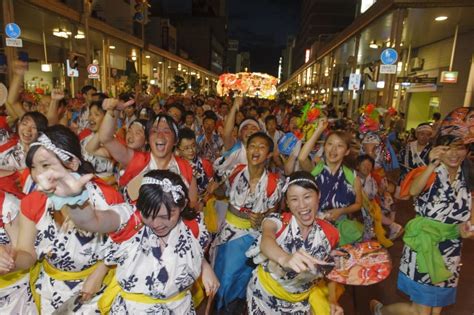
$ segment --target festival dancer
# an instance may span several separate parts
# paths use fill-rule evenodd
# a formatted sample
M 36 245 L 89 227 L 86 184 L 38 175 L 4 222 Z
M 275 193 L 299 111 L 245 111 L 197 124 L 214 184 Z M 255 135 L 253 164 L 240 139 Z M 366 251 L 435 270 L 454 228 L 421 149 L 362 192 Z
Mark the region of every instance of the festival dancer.
M 19 219 L 20 231 L 17 243 L 13 250 L 0 249 L 0 272 L 4 274 L 20 270 L 28 270 L 38 262 L 39 274 L 37 280 L 33 279 L 35 286 L 35 291 L 39 294 L 40 312 L 44 314 L 51 314 L 64 303 L 72 300 L 76 314 L 98 312 L 97 302 L 104 287 L 103 281 L 108 269 L 102 262 L 106 236 L 99 233 L 92 233 L 77 227 L 69 220 L 71 210 L 90 204 L 99 210 L 115 212 L 120 219 L 118 221 L 123 225 L 131 214 L 124 205 L 121 195 L 112 188 L 99 179 L 93 179 L 93 167 L 82 158 L 79 138 L 65 126 L 57 125 L 46 129 L 31 146 L 25 161 L 31 171 L 31 175 L 37 186 L 37 190 L 24 197 L 21 202 L 21 213 Z M 80 177 L 81 189 L 71 196 L 58 184 L 65 175 L 72 177 Z M 53 177 L 50 172 L 59 172 L 63 177 Z M 75 300 L 80 296 L 80 301 Z
M 125 199 L 129 202 L 135 202 L 138 197 L 138 191 L 140 187 L 141 179 L 147 171 L 155 169 L 168 169 L 182 176 L 185 183 L 188 186 L 190 207 L 194 208 L 197 204 L 198 193 L 196 180 L 193 175 L 192 166 L 185 160 L 175 155 L 174 150 L 178 141 L 178 128 L 172 117 L 165 114 L 159 114 L 147 123 L 148 142 L 151 152 L 141 152 L 132 150 L 119 145 L 114 141 L 115 125 L 115 120 L 118 113 L 118 108 L 122 109 L 133 103 L 132 101 L 124 102 L 117 99 L 106 99 L 102 105 L 107 112 L 102 123 L 99 133 L 100 141 L 109 152 L 114 159 L 124 168 L 124 172 L 120 175 L 119 185 L 123 190 Z
M 472 199 L 466 180 L 466 175 L 462 169 L 462 164 L 466 157 L 469 150 L 462 138 L 452 134 L 442 134 L 437 139 L 429 154 L 429 164 L 411 171 L 403 181 L 401 195 L 408 194 L 414 197 L 417 217 L 408 222 L 403 239 L 405 243 L 401 260 L 398 278 L 398 288 L 410 297 L 411 303 L 398 303 L 384 306 L 376 300 L 371 301 L 372 312 L 377 315 L 407 314 L 436 315 L 441 314 L 442 308 L 455 303 L 456 297 L 456 289 L 458 284 L 461 258 L 461 238 L 474 238 L 474 233 L 470 226 L 469 218 L 472 214 Z
M 281 214 L 271 214 L 262 221 L 262 236 L 259 246 L 254 246 L 248 251 L 248 255 L 254 257 L 254 262 L 260 265 L 254 271 L 247 289 L 247 305 L 250 314 L 342 314 L 342 308 L 338 306 L 334 296 L 327 298 L 318 282 L 322 281 L 330 266 L 327 261 L 331 261 L 329 254 L 337 245 L 339 236 L 337 231 L 329 222 L 317 219 L 319 196 L 319 190 L 313 176 L 309 173 L 302 171 L 297 171 L 289 177 L 283 189 L 290 212 L 285 212 Z
M 268 214 L 274 211 L 280 199 L 281 185 L 278 175 L 267 171 L 266 165 L 272 154 L 273 148 L 273 140 L 263 132 L 257 132 L 249 137 L 247 143 L 247 165 L 239 164 L 227 173 L 226 179 L 229 195 L 229 207 L 226 215 L 226 219 L 214 242 L 215 250 L 213 257 L 214 269 L 221 285 L 216 297 L 216 306 L 218 310 L 227 314 L 234 313 L 239 306 L 240 302 L 245 299 L 246 289 L 253 268 L 246 263 L 247 259 L 245 253 L 259 233 L 261 220 Z
M 429 164 L 428 157 L 431 146 L 430 140 L 433 136 L 433 130 L 432 126 L 428 123 L 419 124 L 415 130 L 416 140 L 408 143 L 405 148 L 402 149 L 399 154 L 400 168 L 400 178 L 399 182 L 401 183 L 407 174 L 413 169 Z

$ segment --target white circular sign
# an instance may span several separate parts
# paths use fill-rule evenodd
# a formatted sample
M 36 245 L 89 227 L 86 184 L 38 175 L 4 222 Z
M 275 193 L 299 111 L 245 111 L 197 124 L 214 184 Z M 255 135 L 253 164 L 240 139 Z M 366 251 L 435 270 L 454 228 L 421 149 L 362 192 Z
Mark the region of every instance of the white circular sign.
M 99 70 L 99 67 L 97 65 L 91 64 L 89 66 L 88 64 L 87 70 L 89 74 L 98 74 Z

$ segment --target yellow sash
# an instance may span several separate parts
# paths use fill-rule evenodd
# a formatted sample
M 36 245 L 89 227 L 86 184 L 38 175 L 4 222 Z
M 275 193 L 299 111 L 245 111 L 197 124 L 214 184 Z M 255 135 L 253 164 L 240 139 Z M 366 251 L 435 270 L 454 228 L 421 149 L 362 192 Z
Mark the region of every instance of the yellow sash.
M 130 293 L 123 290 L 119 284 L 115 277 L 113 277 L 110 284 L 108 286 L 101 297 L 98 302 L 98 307 L 102 315 L 109 314 L 112 304 L 117 295 L 119 295 L 126 300 L 132 301 L 145 304 L 164 304 L 173 302 L 178 301 L 184 298 L 187 294 L 188 290 L 183 291 L 172 297 L 167 299 L 156 299 L 144 294 L 134 293 Z
M 272 278 L 270 274 L 266 272 L 260 264 L 257 271 L 258 279 L 267 293 L 279 299 L 287 301 L 292 303 L 301 302 L 305 300 L 308 300 L 312 310 L 312 313 L 316 315 L 330 315 L 330 306 L 328 298 L 328 289 L 325 282 L 321 281 L 311 287 L 308 291 L 301 293 L 291 293 L 285 290 L 276 280 Z
M 226 221 L 230 224 L 238 228 L 243 229 L 251 229 L 251 225 L 250 220 L 238 217 L 230 211 L 228 210 L 226 214 Z
M 6 274 L 2 276 L 0 276 L 0 289 L 2 289 L 14 284 L 21 279 L 26 276 L 29 272 L 28 270 L 20 270 L 18 271 Z
M 46 273 L 52 278 L 56 280 L 63 281 L 67 281 L 80 280 L 84 279 L 94 272 L 98 265 L 99 264 L 94 264 L 94 265 L 82 271 L 76 272 L 59 270 L 50 264 L 45 260 L 43 260 L 43 268 Z
M 217 211 L 215 208 L 216 197 L 212 197 L 207 200 L 204 210 L 203 208 L 204 222 L 207 228 L 210 233 L 217 233 L 218 231 L 218 216 Z

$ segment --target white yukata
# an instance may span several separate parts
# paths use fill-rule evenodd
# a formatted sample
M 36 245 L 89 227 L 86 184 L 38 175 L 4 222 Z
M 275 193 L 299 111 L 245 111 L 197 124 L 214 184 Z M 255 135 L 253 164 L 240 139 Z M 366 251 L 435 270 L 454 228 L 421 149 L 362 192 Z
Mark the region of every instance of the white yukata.
M 37 309 L 33 299 L 29 282 L 29 273 L 26 273 L 19 279 L 13 283 L 9 284 L 3 283 L 10 274 L 0 276 L 0 309 L 2 314 L 38 314 Z M 13 195 L 6 193 L 0 191 L 0 245 L 10 245 L 10 238 L 4 226 L 10 224 L 18 215 L 20 211 L 20 200 Z
M 80 136 L 81 140 L 80 141 L 82 154 L 84 158 L 84 160 L 92 164 L 93 167 L 97 176 L 109 182 L 109 180 L 113 177 L 114 173 L 113 174 L 114 168 L 114 163 L 113 159 L 111 159 L 100 156 L 93 155 L 87 152 L 85 148 L 94 135 L 94 133 L 91 133 L 83 138 Z
M 284 223 L 283 217 L 289 213 L 281 215 L 279 214 L 272 214 L 263 220 L 269 220 L 275 223 L 278 231 L 276 241 L 279 246 L 287 253 L 292 254 L 302 249 L 313 257 L 321 261 L 326 261 L 331 259 L 329 254 L 336 245 L 338 241 L 338 232 L 330 223 L 324 222 L 326 227 L 324 229 L 319 221 L 315 222 L 311 228 L 306 240 L 303 239 L 297 221 L 293 215 L 289 221 Z M 288 292 L 293 293 L 303 293 L 309 290 L 316 283 L 325 277 L 321 269 L 299 273 L 283 269 L 279 264 L 270 260 L 260 252 L 260 239 L 254 243 L 247 253 L 247 257 L 253 258 L 255 264 L 260 264 L 263 269 Z M 249 314 L 257 315 L 276 314 L 310 314 L 311 307 L 308 301 L 296 302 L 295 303 L 283 300 L 268 294 L 262 285 L 257 274 L 257 269 L 255 269 L 247 288 L 247 303 Z
M 88 269 L 103 259 L 103 256 L 107 235 L 81 230 L 74 226 L 71 220 L 65 219 L 60 228 L 53 217 L 54 210 L 54 204 L 48 196 L 40 192 L 36 191 L 23 198 L 21 204 L 21 211 L 28 218 L 34 222 L 38 231 L 35 243 L 35 250 L 39 261 L 43 260 L 56 269 L 66 272 L 78 272 Z M 35 283 L 36 289 L 41 298 L 41 314 L 50 314 L 71 298 L 79 296 L 84 280 L 63 281 L 54 279 L 44 271 L 42 266 L 39 276 Z M 120 216 L 121 222 L 125 224 L 130 215 L 130 211 L 128 205 L 122 203 L 124 198 L 112 187 L 95 181 L 91 181 L 85 185 L 89 195 L 89 201 L 95 210 L 113 210 Z M 91 314 L 98 313 L 97 303 L 103 288 L 86 304 L 77 304 L 74 310 L 76 314 Z
M 122 291 L 134 294 L 141 294 L 154 299 L 169 299 L 175 297 L 182 292 L 186 292 L 184 297 L 170 302 L 150 304 L 129 300 L 120 293 L 116 295 L 111 307 L 110 314 L 158 314 L 163 315 L 180 314 L 195 314 L 190 288 L 200 275 L 204 256 L 204 248 L 208 245 L 209 235 L 201 219 L 197 217 L 193 223 L 200 231 L 193 231 L 183 220 L 179 221 L 176 227 L 171 230 L 164 249 L 159 245 L 162 241 L 147 225 L 143 226 L 127 239 L 120 242 L 113 241 L 114 237 L 110 239 L 105 261 L 106 265 L 117 265 L 115 276 Z M 137 229 L 135 224 L 128 224 L 126 228 Z M 138 210 L 134 216 L 139 217 Z
M 229 198 L 229 204 L 234 210 L 228 210 L 225 221 L 215 240 L 211 249 L 211 254 L 214 270 L 220 282 L 220 287 L 216 296 L 216 303 L 218 311 L 238 299 L 245 299 L 246 289 L 253 267 L 246 264 L 246 252 L 260 232 L 250 227 L 248 215 L 252 213 L 264 213 L 277 206 L 281 195 L 281 181 L 276 175 L 265 170 L 257 184 L 254 193 L 250 192 L 250 176 L 247 165 L 238 164 L 233 171 L 228 171 L 227 179 Z M 232 211 L 239 213 L 240 221 L 244 222 L 245 226 L 236 226 L 233 220 L 236 216 Z

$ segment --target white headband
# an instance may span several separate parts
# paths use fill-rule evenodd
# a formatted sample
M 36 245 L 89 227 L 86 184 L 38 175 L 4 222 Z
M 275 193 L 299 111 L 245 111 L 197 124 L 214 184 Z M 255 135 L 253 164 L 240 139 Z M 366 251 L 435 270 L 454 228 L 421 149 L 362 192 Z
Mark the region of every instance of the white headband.
M 426 124 L 424 125 L 419 126 L 416 128 L 416 132 L 421 132 L 426 131 L 433 132 L 433 130 L 432 126 Z
M 78 160 L 80 166 L 81 163 L 79 158 L 73 154 L 65 150 L 59 148 L 55 145 L 52 143 L 51 139 L 44 134 L 41 134 L 37 139 L 37 141 L 30 144 L 30 148 L 34 146 L 42 146 L 51 151 L 61 160 L 64 162 L 68 162 L 72 157 Z
M 185 197 L 185 194 L 182 186 L 180 185 L 173 185 L 171 181 L 167 178 L 160 180 L 150 177 L 144 177 L 140 186 L 152 184 L 153 185 L 158 185 L 162 188 L 163 192 L 167 193 L 171 192 L 173 197 L 174 202 L 177 203 L 181 198 Z
M 381 142 L 381 140 L 379 136 L 375 134 L 371 133 L 369 133 L 363 138 L 362 143 L 363 144 L 380 144 Z
M 254 125 L 256 127 L 260 130 L 260 126 L 259 125 L 255 120 L 251 119 L 247 118 L 249 119 L 246 119 L 240 124 L 238 132 L 240 135 L 241 130 L 247 125 Z
M 286 179 L 286 181 L 282 189 L 282 192 L 285 193 L 288 189 L 290 185 L 300 182 L 307 182 L 313 185 L 319 193 L 319 189 L 317 185 L 314 181 L 311 180 L 306 178 L 297 178 L 290 181 L 288 176 Z
M 179 134 L 177 124 L 176 124 L 171 116 L 167 116 L 171 119 L 172 123 L 173 131 L 174 129 L 176 139 L 178 138 Z M 163 119 L 168 123 L 167 119 L 162 114 L 160 117 L 160 115 L 155 118 L 153 125 L 158 121 L 158 123 Z

